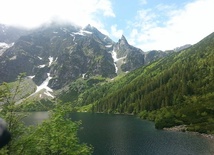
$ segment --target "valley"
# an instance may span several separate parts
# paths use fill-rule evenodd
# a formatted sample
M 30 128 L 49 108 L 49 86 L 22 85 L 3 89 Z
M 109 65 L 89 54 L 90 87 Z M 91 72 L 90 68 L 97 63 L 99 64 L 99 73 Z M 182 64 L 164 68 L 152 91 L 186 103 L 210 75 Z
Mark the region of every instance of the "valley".
M 12 99 L 11 103 L 15 103 L 15 111 L 51 111 L 58 107 L 58 105 L 67 106 L 76 112 L 87 112 L 94 113 L 134 115 L 140 118 L 153 121 L 156 129 L 160 129 L 171 128 L 177 126 L 185 126 L 185 131 L 195 132 L 214 135 L 214 47 L 214 35 L 213 33 L 203 39 L 194 45 L 186 45 L 176 49 L 166 51 L 154 50 L 145 52 L 129 44 L 124 35 L 116 43 L 90 24 L 83 28 L 72 25 L 62 25 L 52 24 L 48 26 L 41 27 L 33 31 L 21 31 L 19 37 L 15 37 L 11 40 L 5 36 L 1 38 L 0 49 L 0 71 L 1 93 L 3 96 L 1 99 L 2 106 L 10 101 L 8 96 L 4 97 L 5 87 L 5 82 L 8 83 L 7 89 L 9 94 L 16 94 Z M 16 79 L 22 74 L 21 80 Z
M 173 1 L 139 0 L 134 1 L 124 0 L 56 0 L 52 1 L 46 0 L 22 0 L 16 1 L 2 0 L 0 12 L 0 155 L 122 155 L 214 155 L 214 22 L 213 18 L 214 10 L 214 0 L 177 0 Z

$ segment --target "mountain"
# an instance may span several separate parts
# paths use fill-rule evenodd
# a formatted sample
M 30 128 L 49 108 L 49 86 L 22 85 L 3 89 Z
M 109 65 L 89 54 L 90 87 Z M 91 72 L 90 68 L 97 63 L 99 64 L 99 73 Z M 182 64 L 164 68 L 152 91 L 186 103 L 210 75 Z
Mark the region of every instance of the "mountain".
M 109 78 L 113 78 L 122 72 L 131 71 L 156 59 L 165 55 L 158 52 L 147 54 L 138 48 L 129 45 L 125 37 L 123 35 L 117 43 L 113 42 L 109 37 L 103 34 L 93 26 L 89 25 L 83 28 L 75 25 L 52 23 L 48 25 L 44 25 L 39 28 L 29 31 L 17 28 L 0 25 L 0 32 L 4 34 L 0 38 L 3 41 L 0 44 L 0 83 L 5 82 L 14 82 L 19 74 L 25 72 L 27 76 L 35 82 L 37 86 L 41 85 L 44 81 L 48 79 L 48 87 L 55 89 L 60 89 L 66 86 L 73 81 L 77 80 L 79 78 L 88 78 L 101 75 L 102 77 Z
M 20 36 L 25 35 L 30 33 L 32 31 L 22 28 L 21 28 L 10 26 L 5 26 L 7 25 L 0 24 L 0 42 L 3 42 L 7 44 L 10 44 L 16 41 Z
M 114 44 L 113 51 L 115 65 L 116 65 L 119 71 L 127 72 L 128 71 L 132 71 L 140 67 L 148 64 L 160 58 L 167 56 L 170 53 L 158 50 L 154 50 L 146 52 L 145 52 L 140 49 L 133 46 L 129 44 L 125 37 L 125 36 L 122 35 L 121 39 L 116 43 Z
M 6 35 L 14 29 L 7 28 L 1 25 L 1 30 L 4 34 L 3 39 L 0 44 L 0 83 L 15 81 L 19 74 L 25 72 L 27 80 L 21 85 L 26 89 L 20 100 L 17 104 L 26 99 L 33 97 L 36 101 L 44 96 L 51 98 L 58 98 L 65 102 L 72 102 L 71 106 L 78 107 L 95 112 L 137 114 L 141 117 L 155 121 L 157 128 L 169 127 L 179 125 L 185 125 L 185 130 L 209 133 L 214 133 L 213 119 L 214 115 L 213 103 L 214 99 L 214 80 L 213 82 L 214 72 L 213 68 L 214 64 L 214 33 L 205 38 L 198 43 L 192 46 L 186 45 L 170 51 L 154 51 L 144 52 L 140 49 L 130 45 L 124 35 L 116 43 L 93 26 L 89 25 L 83 28 L 75 25 L 54 23 L 29 31 L 17 30 L 17 34 Z M 43 104 L 53 106 L 50 101 L 45 100 Z M 127 74 L 121 74 L 124 72 L 130 72 Z M 120 74 L 125 76 L 116 76 Z
M 177 47 L 173 50 L 176 52 L 177 52 L 181 51 L 190 47 L 192 46 L 189 44 L 187 44 L 179 47 Z
M 214 133 L 214 101 L 214 47 L 214 32 L 198 43 L 180 52 L 174 52 L 163 58 L 133 71 L 121 78 L 111 83 L 106 84 L 99 87 L 94 87 L 86 91 L 81 94 L 81 101 L 78 97 L 76 104 L 83 106 L 88 105 L 89 109 L 95 112 L 116 113 L 137 114 L 141 117 L 155 121 L 157 129 L 158 128 L 170 127 L 179 125 L 183 125 L 186 127 L 182 130 L 187 130 L 208 133 Z
M 0 24 L 0 56 L 9 48 L 12 46 L 13 46 L 14 43 L 20 36 L 25 35 L 31 32 L 29 30 L 21 29 L 23 28 L 18 28 L 10 26 L 8 26 Z
M 170 55 L 170 52 L 164 51 L 164 52 L 160 50 L 151 50 L 153 51 L 149 51 L 145 53 L 144 60 L 144 64 L 146 65 L 160 58 L 162 58 L 168 55 L 169 53 Z
M 130 45 L 129 44 L 124 36 L 122 35 L 121 39 L 114 45 L 114 52 L 116 53 L 116 57 L 118 60 L 122 60 L 122 63 L 119 65 L 117 66 L 120 66 L 122 71 L 124 72 L 133 70 L 140 67 L 140 66 L 144 65 L 144 52 L 140 49 Z M 118 62 L 115 63 L 119 64 Z
M 82 29 L 82 28 L 69 25 L 53 25 L 46 27 L 42 27 L 38 29 L 27 35 L 22 36 L 9 48 L 1 55 L 0 60 L 1 65 L 0 68 L 1 82 L 5 81 L 7 82 L 14 81 L 19 73 L 25 72 L 29 76 L 33 76 L 33 80 L 39 86 L 48 76 L 52 78 L 49 82 L 49 86 L 52 88 L 57 89 L 61 88 L 70 82 L 84 75 L 86 77 L 98 75 L 111 78 L 116 76 L 115 69 L 112 57 L 109 51 L 113 43 L 111 39 L 104 35 L 95 28 L 91 27 L 90 25 Z

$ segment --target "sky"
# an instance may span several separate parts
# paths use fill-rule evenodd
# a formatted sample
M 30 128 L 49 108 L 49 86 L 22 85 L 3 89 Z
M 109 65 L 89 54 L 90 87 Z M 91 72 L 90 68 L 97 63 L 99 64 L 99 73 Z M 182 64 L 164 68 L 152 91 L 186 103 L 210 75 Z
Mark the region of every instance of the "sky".
M 112 40 L 116 42 L 124 35 L 129 43 L 134 46 L 140 48 L 144 51 L 155 50 L 170 50 L 186 44 L 195 44 L 208 35 L 214 32 L 214 22 L 213 18 L 214 12 L 214 0 L 0 0 L 0 23 L 2 24 L 18 26 L 29 28 L 34 28 L 40 26 L 41 24 L 48 23 L 52 21 L 69 22 L 83 27 L 90 24 L 98 29 L 103 33 L 109 36 Z

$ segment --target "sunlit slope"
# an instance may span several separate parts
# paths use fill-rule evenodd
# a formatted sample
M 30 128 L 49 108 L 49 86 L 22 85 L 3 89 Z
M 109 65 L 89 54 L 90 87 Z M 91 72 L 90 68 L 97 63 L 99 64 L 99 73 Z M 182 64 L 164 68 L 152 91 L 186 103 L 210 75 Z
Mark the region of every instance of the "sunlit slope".
M 170 114 L 178 112 L 176 116 L 172 116 L 172 123 L 164 126 L 170 126 L 184 124 L 191 124 L 205 122 L 212 125 L 214 116 L 214 41 L 214 34 L 213 33 L 195 45 L 185 50 L 178 53 L 173 53 L 167 57 L 153 63 L 145 67 L 136 70 L 128 74 L 124 77 L 117 81 L 97 88 L 94 88 L 82 95 L 83 99 L 80 103 L 84 105 L 93 103 L 92 111 L 99 112 L 125 113 L 136 114 L 143 112 L 143 117 L 148 117 L 149 112 L 160 109 L 164 107 L 170 107 L 170 110 L 166 108 L 168 112 L 171 110 Z M 151 119 L 158 121 L 158 118 L 151 116 Z M 197 121 L 190 121 L 195 118 Z M 161 114 L 159 120 L 162 118 Z M 176 123 L 173 119 L 178 121 Z M 161 129 L 164 125 L 160 127 Z

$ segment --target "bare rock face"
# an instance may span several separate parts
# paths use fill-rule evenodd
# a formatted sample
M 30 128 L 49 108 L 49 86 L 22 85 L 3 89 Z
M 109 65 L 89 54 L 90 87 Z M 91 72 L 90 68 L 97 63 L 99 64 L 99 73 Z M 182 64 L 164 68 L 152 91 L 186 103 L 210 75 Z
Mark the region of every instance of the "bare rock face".
M 41 84 L 47 77 L 48 72 L 52 78 L 49 84 L 52 88 L 58 89 L 64 86 L 74 80 L 82 76 L 82 74 L 87 74 L 88 76 L 101 75 L 105 77 L 112 77 L 116 76 L 113 61 L 109 49 L 106 45 L 112 45 L 113 41 L 109 38 L 90 25 L 83 29 L 82 28 L 70 25 L 58 25 L 54 24 L 49 26 L 45 26 L 35 30 L 31 33 L 26 35 L 21 36 L 17 39 L 12 47 L 7 49 L 0 57 L 0 82 L 9 82 L 15 80 L 19 73 L 25 72 L 29 76 L 35 76 L 33 79 L 37 85 Z
M 0 50 L 0 83 L 15 81 L 19 74 L 25 72 L 27 76 L 33 76 L 33 81 L 39 86 L 49 75 L 51 79 L 50 80 L 48 86 L 54 89 L 59 89 L 74 81 L 82 76 L 87 77 L 99 75 L 103 77 L 110 78 L 117 76 L 115 64 L 112 54 L 112 50 L 116 53 L 116 57 L 121 59 L 121 63 L 119 67 L 122 72 L 131 71 L 144 65 L 162 55 L 154 53 L 154 56 L 150 56 L 140 49 L 130 45 L 124 36 L 116 43 L 112 41 L 109 37 L 103 34 L 93 26 L 89 25 L 84 28 L 79 27 L 75 25 L 51 23 L 53 24 L 43 26 L 37 29 L 29 31 L 21 29 L 13 28 L 0 25 L 0 36 L 0 41 L 5 43 L 1 45 L 11 44 L 7 48 L 1 47 Z
M 144 52 L 140 49 L 130 45 L 129 44 L 125 37 L 122 35 L 121 39 L 115 44 L 114 49 L 114 50 L 117 54 L 117 58 L 121 58 L 124 57 L 123 62 L 123 64 L 121 66 L 122 71 L 127 72 L 125 71 L 130 71 L 140 67 L 140 66 L 144 65 Z

